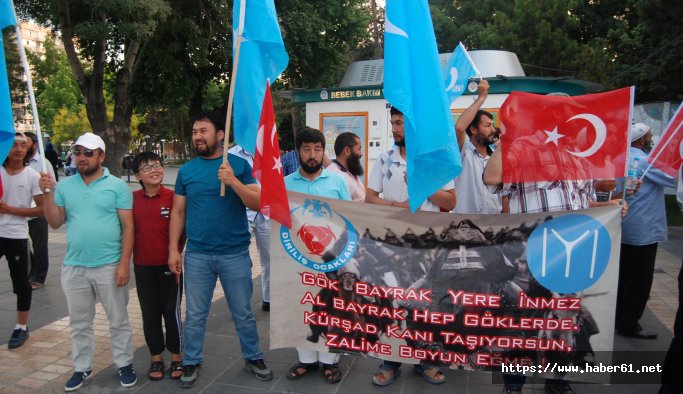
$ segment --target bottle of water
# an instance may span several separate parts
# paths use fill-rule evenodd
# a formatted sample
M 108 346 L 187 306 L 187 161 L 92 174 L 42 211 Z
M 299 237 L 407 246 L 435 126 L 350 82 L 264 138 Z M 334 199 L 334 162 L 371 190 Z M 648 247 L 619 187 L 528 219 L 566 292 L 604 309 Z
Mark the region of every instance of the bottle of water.
M 635 158 L 631 160 L 629 168 L 628 175 L 626 182 L 626 188 L 630 190 L 636 189 L 638 181 L 638 172 L 640 165 L 640 158 Z

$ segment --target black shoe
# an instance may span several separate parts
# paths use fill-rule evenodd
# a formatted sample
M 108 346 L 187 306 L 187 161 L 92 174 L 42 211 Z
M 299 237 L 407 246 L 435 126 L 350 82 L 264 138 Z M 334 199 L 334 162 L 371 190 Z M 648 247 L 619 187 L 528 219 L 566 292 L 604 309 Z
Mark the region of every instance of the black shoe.
M 522 392 L 521 388 L 519 387 L 513 387 L 505 386 L 503 389 L 503 394 L 521 394 Z
M 13 332 L 8 342 L 8 348 L 11 349 L 17 348 L 23 345 L 29 336 L 28 328 L 24 330 L 25 329 L 16 328 Z
M 179 381 L 181 387 L 186 388 L 190 388 L 194 386 L 200 373 L 201 369 L 201 364 L 195 365 L 183 365 L 183 374 Z
M 653 340 L 658 338 L 658 334 L 653 332 L 646 331 L 639 327 L 638 329 L 628 331 L 618 330 L 618 334 L 622 336 L 635 338 L 640 339 Z
M 545 386 L 545 390 L 547 393 L 554 394 L 575 394 L 575 392 L 568 383 L 564 382 L 565 383 L 548 383 L 546 382 Z
M 263 301 L 262 304 L 262 311 L 269 312 L 270 310 L 270 302 Z
M 265 381 L 273 380 L 273 372 L 266 365 L 262 359 L 258 359 L 256 360 L 247 360 L 245 363 L 245 369 L 248 371 L 253 373 L 257 379 Z

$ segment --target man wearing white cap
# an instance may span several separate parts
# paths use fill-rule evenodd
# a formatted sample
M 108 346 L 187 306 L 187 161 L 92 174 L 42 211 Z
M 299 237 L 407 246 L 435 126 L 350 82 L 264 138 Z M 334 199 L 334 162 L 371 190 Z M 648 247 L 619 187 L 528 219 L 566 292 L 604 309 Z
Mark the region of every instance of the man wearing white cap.
M 68 303 L 72 343 L 72 355 L 75 372 L 65 385 L 65 391 L 76 391 L 92 373 L 94 347 L 93 332 L 96 298 L 100 299 L 109 320 L 112 351 L 114 362 L 119 369 L 120 382 L 123 387 L 131 387 L 138 381 L 133 367 L 133 349 L 132 332 L 127 314 L 128 292 L 127 286 L 130 276 L 130 261 L 134 237 L 132 208 L 133 202 L 132 194 L 125 182 L 110 173 L 102 164 L 105 158 L 105 144 L 100 137 L 92 133 L 84 133 L 74 144 L 73 153 L 78 175 L 64 179 L 54 190 L 54 180 L 47 174 L 41 174 L 40 187 L 47 195 L 44 206 L 45 216 L 50 226 L 55 229 L 67 222 L 67 250 L 62 271 L 61 283 Z
M 622 236 L 619 279 L 616 314 L 616 329 L 620 335 L 642 339 L 657 339 L 657 333 L 644 331 L 638 322 L 642 315 L 651 289 L 658 242 L 667 241 L 667 227 L 664 194 L 664 187 L 675 187 L 675 179 L 652 167 L 645 175 L 637 192 L 627 197 L 629 209 L 622 221 Z M 640 179 L 647 164 L 647 155 L 652 147 L 652 132 L 646 124 L 638 123 L 631 127 L 631 146 L 629 152 L 630 160 L 639 159 L 640 165 L 637 175 Z

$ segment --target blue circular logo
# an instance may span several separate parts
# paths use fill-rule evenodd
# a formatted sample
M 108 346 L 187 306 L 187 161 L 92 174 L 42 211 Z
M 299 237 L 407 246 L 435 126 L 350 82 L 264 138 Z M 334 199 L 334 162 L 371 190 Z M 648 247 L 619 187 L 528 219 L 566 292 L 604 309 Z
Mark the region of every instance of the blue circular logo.
M 358 243 L 358 233 L 350 221 L 337 212 L 332 210 L 328 204 L 316 199 L 306 199 L 304 204 L 291 210 L 292 220 L 292 227 L 291 231 L 284 226 L 280 226 L 280 240 L 283 247 L 289 256 L 303 266 L 321 272 L 328 272 L 337 270 L 344 266 L 354 256 Z
M 608 231 L 601 223 L 587 215 L 578 214 L 563 216 L 546 222 L 536 228 L 529 237 L 526 250 L 527 263 L 530 271 L 536 280 L 549 290 L 560 293 L 574 293 L 582 291 L 595 284 L 604 272 L 609 262 L 611 249 L 611 239 Z

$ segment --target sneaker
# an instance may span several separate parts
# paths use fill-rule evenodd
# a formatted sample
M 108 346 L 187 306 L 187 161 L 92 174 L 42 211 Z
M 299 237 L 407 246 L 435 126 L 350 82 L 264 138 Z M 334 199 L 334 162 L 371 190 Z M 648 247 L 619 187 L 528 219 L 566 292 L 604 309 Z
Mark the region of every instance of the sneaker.
M 29 332 L 28 328 L 24 330 L 25 329 L 16 328 L 13 332 L 8 343 L 8 348 L 11 349 L 17 348 L 23 345 L 29 336 Z
M 546 382 L 545 389 L 546 393 L 557 394 L 575 394 L 575 392 L 568 383 L 564 382 L 560 383 L 550 383 Z
M 119 368 L 119 372 L 120 382 L 122 387 L 126 388 L 134 386 L 137 382 L 137 377 L 132 364 Z
M 190 388 L 194 386 L 200 373 L 201 369 L 201 363 L 196 365 L 183 365 L 183 374 L 179 380 L 181 388 Z
M 261 306 L 262 311 L 267 312 L 271 311 L 270 310 L 270 302 L 263 301 L 262 304 L 262 308 Z
M 75 391 L 82 387 L 86 379 L 87 379 L 92 375 L 92 370 L 82 372 L 74 372 L 70 379 L 66 382 L 64 388 L 66 392 L 70 392 Z
M 262 359 L 258 359 L 256 360 L 247 360 L 245 363 L 245 369 L 248 371 L 253 373 L 257 379 L 264 381 L 268 381 L 273 379 L 273 372 L 267 367 Z

